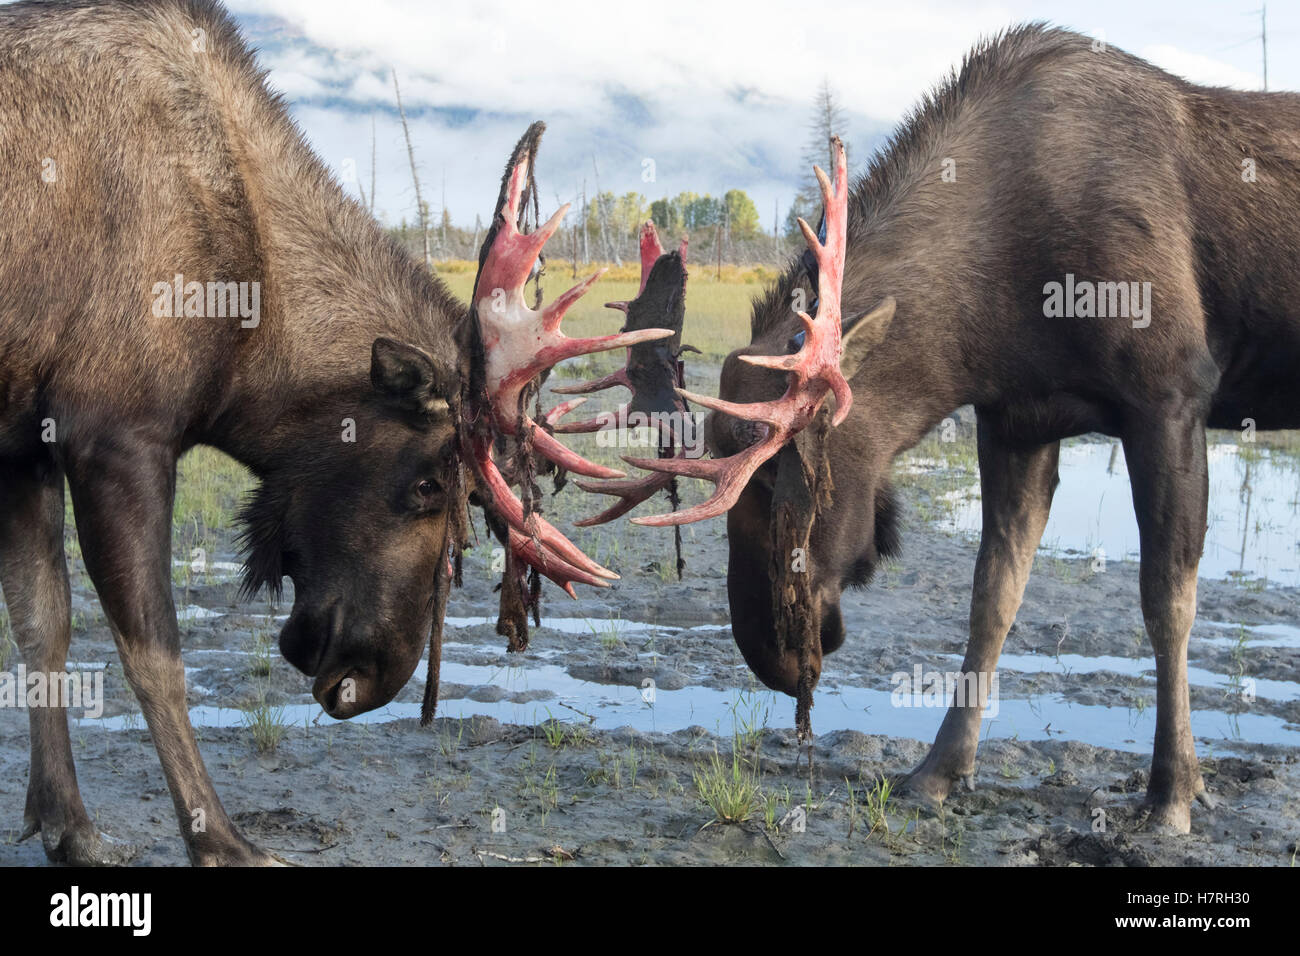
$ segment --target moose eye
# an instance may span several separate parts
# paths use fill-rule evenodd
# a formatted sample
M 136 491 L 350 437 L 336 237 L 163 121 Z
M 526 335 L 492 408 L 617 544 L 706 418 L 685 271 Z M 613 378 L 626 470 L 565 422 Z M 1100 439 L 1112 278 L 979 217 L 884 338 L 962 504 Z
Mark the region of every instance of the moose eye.
M 787 345 L 787 353 L 792 354 L 798 352 L 804 345 L 806 337 L 806 330 L 802 330 L 792 336 Z
M 431 497 L 436 492 L 437 488 L 434 482 L 428 479 L 424 479 L 419 482 L 416 487 L 416 491 L 419 496 L 423 498 Z

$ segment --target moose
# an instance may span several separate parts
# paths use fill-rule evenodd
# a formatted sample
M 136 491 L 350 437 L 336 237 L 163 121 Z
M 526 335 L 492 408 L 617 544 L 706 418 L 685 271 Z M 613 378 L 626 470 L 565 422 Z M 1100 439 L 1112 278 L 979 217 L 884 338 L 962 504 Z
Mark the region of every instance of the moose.
M 677 524 L 726 513 L 730 553 L 727 579 L 733 635 L 748 665 L 766 685 L 800 699 L 800 730 L 824 659 L 846 640 L 838 601 L 845 588 L 866 585 L 880 561 L 898 551 L 897 511 L 889 480 L 890 462 L 961 405 L 975 406 L 983 521 L 972 594 L 963 686 L 985 688 L 1019 606 L 1058 480 L 1059 442 L 1092 431 L 1119 438 L 1126 455 L 1139 531 L 1141 611 L 1155 653 L 1158 711 L 1144 823 L 1152 830 L 1190 831 L 1193 801 L 1210 805 L 1190 728 L 1187 656 L 1207 514 L 1206 428 L 1300 428 L 1300 220 L 1300 95 L 1233 91 L 1192 85 L 1126 53 L 1065 30 L 1028 24 L 983 43 L 903 124 L 849 193 L 841 164 L 834 193 L 823 176 L 825 248 L 795 260 L 752 307 L 750 344 L 726 358 L 718 398 L 684 396 L 713 410 L 705 426 L 711 461 L 635 460 L 643 468 L 715 481 L 713 498 L 676 514 L 633 518 L 645 525 Z M 983 700 L 957 695 L 926 758 L 906 778 L 907 787 L 928 801 L 943 801 L 959 781 L 973 788 Z M 807 544 L 808 574 L 788 574 L 789 544 Z M 1151 296 L 1140 305 L 1117 293 L 1148 284 Z M 1062 310 L 1060 293 L 1074 285 L 1082 308 Z M 1083 300 L 1102 288 L 1114 310 Z M 796 314 L 800 302 L 817 303 L 816 320 Z
M 538 311 L 525 306 L 522 289 L 545 242 L 567 210 L 527 235 L 518 228 L 541 124 L 530 129 L 507 170 L 471 306 L 466 306 L 386 235 L 310 150 L 279 99 L 270 94 L 232 19 L 209 0 L 20 3 L 0 8 L 0 439 L 0 582 L 28 672 L 62 672 L 70 640 L 70 590 L 64 547 L 65 481 L 85 560 L 163 767 L 189 857 L 195 865 L 274 865 L 278 859 L 248 842 L 228 818 L 204 767 L 187 711 L 179 632 L 171 591 L 171 518 L 178 457 L 202 442 L 248 465 L 259 485 L 245 513 L 245 590 L 294 582 L 294 604 L 278 640 L 283 657 L 315 681 L 311 692 L 329 715 L 343 719 L 387 703 L 410 680 L 427 640 L 434 703 L 442 613 L 470 497 L 489 511 L 514 557 L 571 590 L 573 581 L 599 586 L 614 578 L 518 498 L 491 455 L 498 441 L 519 443 L 579 474 L 619 480 L 624 474 L 575 456 L 521 412 L 531 382 L 549 366 L 573 356 L 672 337 L 674 330 L 648 327 L 590 339 L 567 339 L 559 321 L 595 276 Z M 65 708 L 31 709 L 31 761 L 23 836 L 38 834 L 49 859 L 83 865 L 122 862 L 131 851 L 96 830 L 78 790 Z

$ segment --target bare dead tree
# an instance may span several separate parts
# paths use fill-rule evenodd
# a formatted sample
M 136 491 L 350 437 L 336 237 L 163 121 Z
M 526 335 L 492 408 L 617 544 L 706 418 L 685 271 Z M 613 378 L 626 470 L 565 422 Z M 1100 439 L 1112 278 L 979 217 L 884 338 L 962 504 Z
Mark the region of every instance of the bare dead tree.
M 823 79 L 814 97 L 813 108 L 808 127 L 809 136 L 801 155 L 802 163 L 807 172 L 804 184 L 795 201 L 805 211 L 815 215 L 820 203 L 820 187 L 810 171 L 815 164 L 825 169 L 834 169 L 835 151 L 831 144 L 837 135 L 844 144 L 849 156 L 853 155 L 849 144 L 844 135 L 847 124 L 847 118 L 838 96 L 827 78 Z
M 600 191 L 598 168 L 594 154 L 592 158 L 596 195 L 596 208 L 601 241 L 605 253 L 606 261 L 611 261 L 621 268 L 622 262 L 610 239 L 606 221 L 607 210 Z
M 588 215 L 589 215 L 587 198 L 585 177 L 583 181 L 582 206 L 582 214 L 581 218 L 583 242 L 582 243 L 582 261 L 585 266 L 590 260 L 588 224 Z
M 422 237 L 424 259 L 427 267 L 432 268 L 432 259 L 429 242 L 427 207 L 422 199 L 420 185 L 406 116 L 402 104 L 396 71 L 393 68 L 392 72 L 397 104 L 406 142 L 414 186 Z
M 369 209 L 372 216 L 374 215 L 374 210 L 376 187 L 376 120 L 372 112 L 372 152 L 370 202 Z

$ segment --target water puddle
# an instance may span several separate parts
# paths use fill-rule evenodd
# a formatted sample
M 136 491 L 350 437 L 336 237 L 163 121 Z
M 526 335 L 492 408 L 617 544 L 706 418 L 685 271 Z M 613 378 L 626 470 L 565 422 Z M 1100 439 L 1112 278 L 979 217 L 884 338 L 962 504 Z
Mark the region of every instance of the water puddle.
M 177 617 L 178 623 L 188 623 L 205 620 L 214 620 L 226 616 L 226 612 L 209 609 L 194 605 L 186 605 L 177 609 Z
M 492 717 L 504 723 L 534 725 L 551 719 L 605 730 L 628 726 L 642 732 L 671 732 L 697 725 L 723 737 L 745 728 L 790 726 L 794 702 L 770 690 L 726 691 L 697 686 L 650 692 L 638 685 L 606 684 L 576 679 L 558 664 L 530 662 L 510 665 L 480 665 L 444 660 L 438 716 L 451 718 Z M 984 722 L 983 736 L 1030 740 L 1069 739 L 1132 752 L 1148 751 L 1155 731 L 1155 706 L 1133 709 L 1074 703 L 1055 693 L 1000 701 L 998 717 Z M 933 737 L 944 715 L 944 708 L 896 706 L 890 691 L 846 685 L 826 685 L 818 690 L 813 718 L 818 733 L 844 729 L 925 740 Z M 1234 741 L 1300 745 L 1300 728 L 1270 715 L 1210 709 L 1192 711 L 1193 733 L 1217 754 L 1232 753 Z M 1144 661 L 1117 657 L 1006 655 L 1003 664 L 1009 669 L 1032 672 L 1058 668 L 1079 672 L 1108 670 L 1144 674 Z M 338 723 L 313 702 L 284 705 L 279 719 L 291 727 L 315 728 Z M 243 727 L 248 718 L 242 710 L 204 705 L 189 710 L 195 727 Z M 379 724 L 419 716 L 419 702 L 397 702 L 352 719 L 352 723 Z M 137 713 L 75 721 L 78 726 L 111 730 L 138 729 L 143 725 Z M 1294 700 L 1298 685 L 1281 681 L 1259 681 L 1258 695 Z M 1226 687 L 1226 676 L 1194 670 L 1193 682 Z M 424 666 L 419 667 L 415 681 L 423 681 Z M 457 645 L 483 651 L 481 645 Z
M 243 573 L 243 566 L 240 562 L 226 561 L 213 561 L 199 560 L 187 561 L 174 558 L 171 565 L 175 568 L 188 568 L 194 580 L 210 584 L 215 583 L 226 583 L 237 579 Z
M 1203 624 L 1213 628 L 1231 632 L 1231 636 L 1210 636 L 1193 634 L 1191 639 L 1205 642 L 1215 646 L 1236 647 L 1244 636 L 1247 647 L 1258 647 L 1300 648 L 1300 627 L 1283 623 L 1275 623 L 1259 625 L 1247 625 L 1198 619 L 1197 624 Z
M 1054 658 L 1042 655 L 1002 653 L 997 664 L 1000 671 L 1013 671 L 1025 674 L 1044 673 L 1058 673 L 1064 675 L 1109 672 L 1149 679 L 1153 687 L 1155 682 L 1155 665 L 1153 659 L 1139 659 L 1107 655 L 1093 657 L 1074 654 L 1062 654 Z M 1188 667 L 1189 685 L 1221 690 L 1227 696 L 1240 696 L 1243 681 L 1249 678 L 1251 688 L 1256 697 L 1282 702 L 1300 700 L 1300 682 L 1222 674 L 1193 665 Z M 961 655 L 950 655 L 960 665 Z
M 1271 584 L 1300 586 L 1300 471 L 1295 460 L 1260 449 L 1243 456 L 1241 445 L 1217 444 L 1208 448 L 1209 476 L 1208 529 L 1199 574 L 1208 578 L 1266 579 Z M 1043 549 L 1055 554 L 1103 554 L 1108 559 L 1137 560 L 1139 541 L 1124 453 L 1118 442 L 1063 444 L 1060 459 L 1060 482 L 1042 541 Z M 969 487 L 946 496 L 952 511 L 942 522 L 945 528 L 978 537 L 982 521 L 977 478 Z

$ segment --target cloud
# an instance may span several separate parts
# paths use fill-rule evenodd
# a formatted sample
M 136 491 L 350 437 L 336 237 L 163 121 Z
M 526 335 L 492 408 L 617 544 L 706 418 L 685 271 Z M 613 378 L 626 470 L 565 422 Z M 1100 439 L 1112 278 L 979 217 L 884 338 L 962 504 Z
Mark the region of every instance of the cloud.
M 456 192 L 480 197 L 463 211 L 452 208 L 458 222 L 491 211 L 501 166 L 514 140 L 532 118 L 547 119 L 549 130 L 542 163 L 554 170 L 548 186 L 568 197 L 595 186 L 594 155 L 603 189 L 638 190 L 652 199 L 684 189 L 717 194 L 732 186 L 748 189 L 763 210 L 788 201 L 806 173 L 799 162 L 812 96 L 824 77 L 837 89 L 849 119 L 848 140 L 864 152 L 958 59 L 978 36 L 1009 24 L 1007 9 L 996 3 L 948 2 L 874 10 L 842 0 L 810 0 L 792 8 L 689 4 L 616 8 L 587 0 L 526 8 L 501 0 L 454 7 L 400 0 L 230 0 L 271 69 L 270 84 L 288 95 L 309 136 L 326 151 L 368 145 L 370 111 L 393 111 L 391 68 L 398 73 L 418 155 L 430 176 L 444 169 Z M 396 219 L 403 203 L 400 180 L 378 199 Z M 643 160 L 655 160 L 656 181 L 642 181 Z M 364 124 L 343 119 L 348 111 L 365 115 Z
M 1261 75 L 1240 69 L 1211 57 L 1191 52 L 1169 45 L 1153 45 L 1142 48 L 1138 55 L 1159 67 L 1195 83 L 1204 85 L 1229 87 L 1244 90 L 1259 90 L 1262 84 Z
M 811 0 L 794 9 L 750 7 L 742 13 L 732 4 L 684 4 L 631 8 L 625 21 L 608 4 L 584 1 L 523 7 L 507 0 L 489 0 L 461 7 L 397 0 L 232 0 L 235 12 L 277 18 L 310 43 L 367 61 L 378 61 L 423 82 L 411 102 L 435 107 L 462 106 L 493 110 L 580 112 L 600 108 L 603 88 L 612 86 L 680 102 L 683 95 L 705 102 L 730 89 L 751 89 L 781 98 L 805 101 L 824 74 L 843 88 L 847 107 L 875 116 L 896 116 L 971 44 L 974 37 L 1010 23 L 1009 11 L 1000 4 L 945 2 L 880 9 L 840 0 Z

